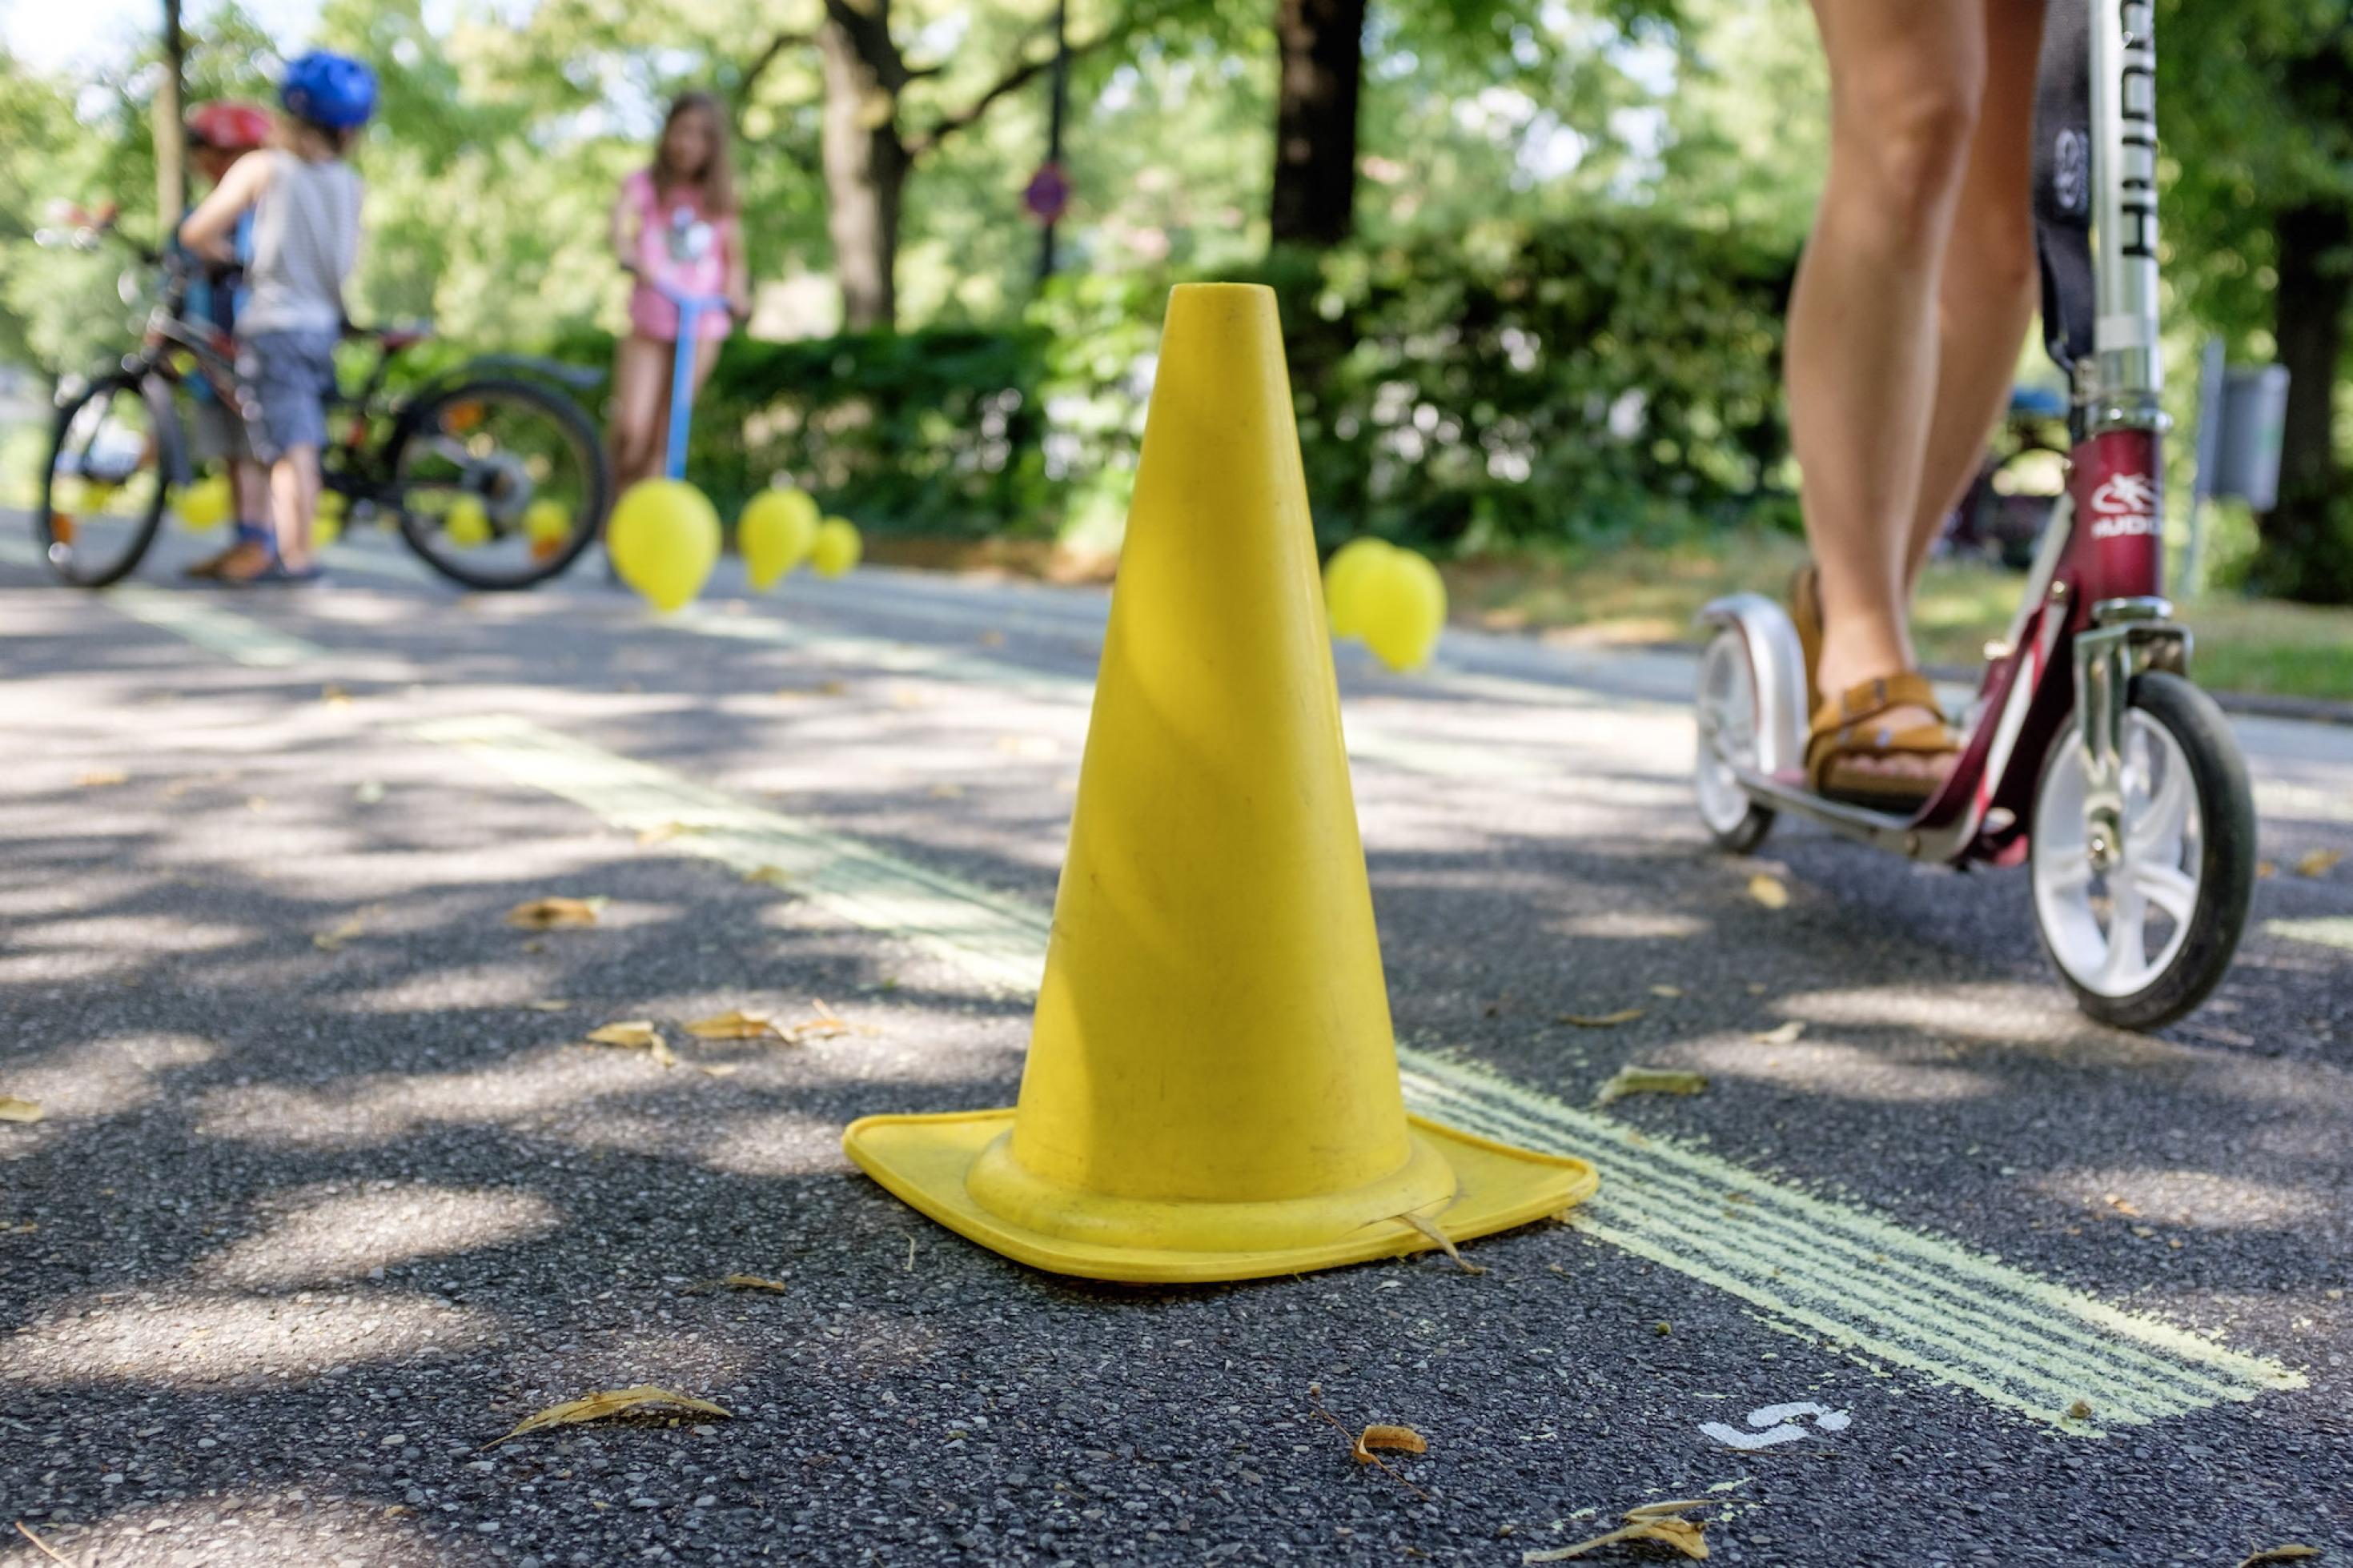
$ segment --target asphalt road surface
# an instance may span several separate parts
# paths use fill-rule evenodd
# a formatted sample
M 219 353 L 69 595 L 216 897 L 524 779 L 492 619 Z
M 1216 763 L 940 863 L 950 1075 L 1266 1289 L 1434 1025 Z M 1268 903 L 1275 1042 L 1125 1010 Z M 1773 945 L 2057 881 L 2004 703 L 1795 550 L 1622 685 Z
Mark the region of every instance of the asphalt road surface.
M 2353 1568 L 2353 729 L 2243 722 L 2270 863 L 2238 967 L 2203 1012 L 2148 1038 L 2083 1020 L 2039 955 L 2021 874 L 1922 870 L 1787 824 L 1750 859 L 1713 849 L 1689 809 L 1689 659 L 1451 634 L 1435 675 L 1384 679 L 1342 650 L 1348 735 L 1409 1101 L 1477 1131 L 1595 1160 L 1604 1186 L 1576 1216 L 1437 1254 L 1227 1288 L 1105 1289 L 1029 1272 L 920 1219 L 847 1164 L 838 1140 L 855 1115 L 1010 1103 L 1074 785 L 1104 601 L 1097 593 L 871 571 L 747 599 L 731 563 L 690 613 L 657 621 L 584 571 L 536 595 L 458 596 L 386 545 L 347 545 L 330 587 L 235 594 L 178 585 L 179 539 L 131 591 L 90 597 L 47 584 L 10 521 L 0 583 L 0 1094 L 39 1103 L 42 1120 L 0 1125 L 0 1564 L 87 1563 L 1522 1563 L 1660 1500 L 1696 1499 L 1715 1563 L 2231 1565 L 2291 1542 Z M 485 1447 L 543 1406 L 643 1383 L 718 1403 L 733 1417 L 554 1428 Z M 698 1039 L 683 1024 L 735 1006 L 810 1020 L 839 1016 L 794 1043 Z M 1594 1101 L 1625 1064 L 1698 1070 L 1704 1093 Z M 604 900 L 593 927 L 521 931 L 507 911 L 543 896 Z M 1368 1422 L 1413 1426 L 1429 1452 L 1359 1465 L 1349 1439 Z M 623 1020 L 653 1021 L 676 1058 L 584 1038 Z M 1603 1548 L 1596 1563 L 1681 1561 L 1655 1543 Z

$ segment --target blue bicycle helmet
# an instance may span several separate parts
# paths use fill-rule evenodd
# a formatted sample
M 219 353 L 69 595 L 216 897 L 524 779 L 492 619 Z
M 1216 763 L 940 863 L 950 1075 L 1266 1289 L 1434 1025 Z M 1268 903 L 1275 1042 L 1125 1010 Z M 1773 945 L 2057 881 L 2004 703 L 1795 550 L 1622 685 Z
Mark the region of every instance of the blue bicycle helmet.
M 352 58 L 326 51 L 311 51 L 289 63 L 280 85 L 280 99 L 285 109 L 300 120 L 331 130 L 352 130 L 364 124 L 375 110 L 377 90 L 376 77 L 369 66 Z

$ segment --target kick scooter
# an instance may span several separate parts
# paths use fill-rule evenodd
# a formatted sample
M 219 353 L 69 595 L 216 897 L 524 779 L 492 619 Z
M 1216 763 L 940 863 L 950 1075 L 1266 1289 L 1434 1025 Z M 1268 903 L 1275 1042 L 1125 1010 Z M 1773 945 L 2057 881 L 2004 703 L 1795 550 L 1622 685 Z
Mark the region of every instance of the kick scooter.
M 1757 847 L 1781 811 L 1924 862 L 2028 866 L 2036 922 L 2044 949 L 2086 1014 L 2114 1026 L 2150 1030 L 2182 1016 L 2206 998 L 2233 959 L 2255 875 L 2255 818 L 2243 759 L 2219 707 L 2187 678 L 2192 639 L 2161 594 L 2161 436 L 2152 0 L 2052 0 L 2038 91 L 2036 211 L 2047 346 L 2071 383 L 2069 479 L 2035 555 L 2022 605 L 1989 661 L 1960 726 L 1966 741 L 1950 776 L 1915 813 L 1905 816 L 1821 796 L 1808 785 L 1806 678 L 1798 634 L 1781 605 L 1753 593 L 1715 601 L 1699 617 L 1715 630 L 1699 664 L 1697 795 L 1701 820 L 1722 846 L 1742 853 Z
M 693 368 L 699 343 L 698 326 L 703 315 L 713 310 L 732 310 L 732 303 L 723 296 L 688 292 L 659 279 L 654 288 L 678 310 L 678 335 L 674 344 L 673 369 L 670 400 L 665 474 L 670 479 L 682 479 L 685 474 L 693 393 Z

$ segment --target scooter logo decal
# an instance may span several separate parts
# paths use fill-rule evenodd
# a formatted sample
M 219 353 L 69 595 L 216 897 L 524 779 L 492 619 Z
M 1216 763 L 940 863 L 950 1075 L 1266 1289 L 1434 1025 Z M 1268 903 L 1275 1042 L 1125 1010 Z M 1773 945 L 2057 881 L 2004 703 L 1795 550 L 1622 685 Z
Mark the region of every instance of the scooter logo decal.
M 1720 1444 L 1748 1452 L 1804 1438 L 1809 1433 L 1795 1418 L 1811 1417 L 1821 1432 L 1835 1432 L 1846 1429 L 1852 1419 L 1848 1412 L 1829 1410 L 1815 1402 L 1800 1402 L 1766 1406 L 1749 1413 L 1746 1418 L 1749 1427 L 1762 1430 L 1745 1432 L 1724 1422 L 1701 1423 L 1698 1430 Z
M 2158 532 L 2156 482 L 2147 476 L 2122 472 L 2108 479 L 2094 490 L 2090 506 L 2092 514 L 2091 535 L 2094 540 L 2152 535 Z

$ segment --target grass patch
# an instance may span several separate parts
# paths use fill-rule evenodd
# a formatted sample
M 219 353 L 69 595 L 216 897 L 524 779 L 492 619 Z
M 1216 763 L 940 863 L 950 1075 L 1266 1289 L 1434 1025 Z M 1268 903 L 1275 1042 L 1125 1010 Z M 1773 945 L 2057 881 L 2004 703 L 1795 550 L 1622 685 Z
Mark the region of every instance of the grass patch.
M 1696 641 L 1692 617 L 1710 599 L 1750 590 L 1778 598 L 1805 553 L 1799 541 L 1771 536 L 1737 536 L 1702 545 L 1660 549 L 1625 548 L 1556 556 L 1471 560 L 1445 566 L 1456 621 L 1496 630 L 1528 632 L 1549 641 L 1590 646 Z M 2353 701 L 2353 608 L 2329 608 L 2211 594 L 2181 608 L 2197 638 L 2193 668 L 2202 683 L 2217 690 Z M 1914 619 L 1920 657 L 1931 664 L 1968 666 L 1980 662 L 1983 644 L 2005 632 L 2023 586 L 2023 575 L 1979 566 L 1937 563 L 1926 574 Z

